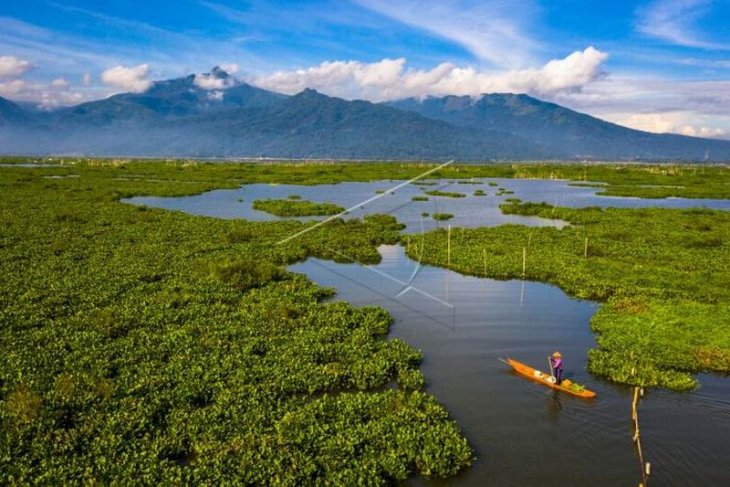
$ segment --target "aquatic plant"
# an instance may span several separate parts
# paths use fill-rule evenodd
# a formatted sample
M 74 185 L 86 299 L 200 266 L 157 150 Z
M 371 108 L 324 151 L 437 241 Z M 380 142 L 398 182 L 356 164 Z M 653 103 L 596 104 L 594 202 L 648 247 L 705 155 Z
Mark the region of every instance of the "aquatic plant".
M 344 261 L 378 262 L 377 245 L 397 242 L 401 227 L 392 216 L 374 215 L 361 220 L 336 219 L 284 244 L 276 244 L 312 224 L 296 221 L 254 222 L 208 218 L 120 203 L 119 197 L 135 195 L 185 195 L 217 187 L 238 186 L 215 172 L 201 178 L 200 166 L 158 165 L 153 179 L 139 173 L 132 179 L 120 179 L 133 165 L 98 165 L 73 168 L 83 177 L 45 181 L 45 169 L 0 169 L 0 383 L 0 483 L 21 485 L 30 483 L 263 484 L 274 482 L 291 485 L 381 483 L 405 479 L 415 471 L 430 477 L 451 476 L 471 463 L 474 455 L 458 427 L 431 395 L 421 391 L 420 353 L 403 342 L 386 338 L 391 319 L 384 309 L 324 301 L 334 290 L 319 288 L 303 276 L 285 271 L 284 266 L 311 256 Z
M 425 191 L 425 194 L 432 196 L 444 197 L 453 198 L 464 198 L 466 195 L 462 193 L 454 192 L 449 192 L 437 190 L 433 190 L 429 191 Z
M 692 373 L 703 371 L 730 372 L 730 328 L 724 325 L 730 321 L 730 271 L 730 213 L 720 210 L 643 208 L 639 209 L 559 208 L 546 204 L 512 202 L 501 206 L 505 213 L 561 219 L 572 224 L 562 229 L 508 225 L 491 228 L 466 228 L 452 233 L 451 256 L 447 259 L 447 232 L 435 229 L 418 239 L 411 239 L 406 253 L 426 263 L 449 267 L 461 273 L 508 279 L 522 277 L 524 252 L 524 278 L 556 284 L 572 296 L 606 302 L 592 319 L 591 326 L 597 333 L 598 348 L 590 352 L 589 371 L 620 383 L 686 389 L 697 386 Z
M 296 216 L 323 216 L 339 214 L 345 210 L 343 207 L 332 203 L 321 203 L 301 200 L 301 201 L 290 199 L 270 199 L 266 200 L 255 200 L 252 205 L 254 209 L 267 212 L 281 217 Z

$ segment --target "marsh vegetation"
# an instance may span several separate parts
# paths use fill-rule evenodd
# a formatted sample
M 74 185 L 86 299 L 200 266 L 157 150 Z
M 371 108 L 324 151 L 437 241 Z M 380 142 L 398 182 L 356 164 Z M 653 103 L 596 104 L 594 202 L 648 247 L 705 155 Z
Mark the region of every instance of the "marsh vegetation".
M 522 278 L 557 284 L 572 296 L 606 302 L 592 320 L 592 327 L 597 333 L 597 349 L 590 351 L 589 371 L 620 383 L 686 389 L 692 389 L 698 384 L 691 374 L 703 371 L 730 372 L 730 301 L 730 215 L 725 211 L 701 209 L 676 210 L 670 209 L 557 208 L 547 204 L 524 203 L 514 200 L 502 206 L 505 213 L 561 219 L 572 224 L 562 229 L 506 225 L 490 228 L 454 229 L 451 236 L 451 256 L 447 256 L 447 231 L 437 230 L 409 240 L 408 255 L 434 265 L 447 266 L 461 273 L 505 279 Z
M 2 483 L 108 483 L 127 480 L 146 483 L 217 483 L 223 478 L 248 483 L 356 483 L 405 479 L 414 472 L 433 477 L 451 476 L 472 463 L 474 453 L 446 410 L 424 388 L 419 352 L 402 341 L 387 338 L 391 318 L 383 309 L 326 301 L 333 293 L 284 268 L 312 256 L 342 262 L 378 263 L 377 245 L 399 242 L 403 225 L 384 215 L 335 220 L 282 245 L 276 244 L 312 224 L 292 220 L 261 222 L 216 219 L 123 204 L 118 200 L 136 195 L 181 196 L 257 182 L 307 184 L 413 178 L 431 166 L 414 164 L 213 164 L 185 161 L 63 160 L 64 166 L 1 169 L 0 174 L 0 395 Z M 562 219 L 571 224 L 562 230 L 508 225 L 492 228 L 452 229 L 450 267 L 461 273 L 505 279 L 523 278 L 554 283 L 574 296 L 604 302 L 592 321 L 599 347 L 590 352 L 590 371 L 619 383 L 687 389 L 697 386 L 692 374 L 699 371 L 730 372 L 730 295 L 729 218 L 727 212 L 708 210 L 561 208 L 512 200 L 502 208 L 506 213 Z M 566 178 L 588 183 L 602 181 L 605 194 L 656 197 L 730 198 L 728 167 L 533 165 L 450 166 L 431 176 L 462 181 L 477 177 Z M 406 252 L 428 264 L 446 266 L 447 232 L 438 230 L 409 238 Z M 288 217 L 319 204 L 292 197 L 266 205 Z M 467 197 L 461 193 L 436 192 L 436 197 Z M 80 177 L 47 179 L 72 174 Z
M 254 200 L 253 205 L 254 209 L 262 211 L 282 217 L 319 216 L 326 216 L 339 214 L 345 211 L 344 207 L 331 203 L 325 203 L 305 201 L 293 194 L 294 198 L 282 199 Z

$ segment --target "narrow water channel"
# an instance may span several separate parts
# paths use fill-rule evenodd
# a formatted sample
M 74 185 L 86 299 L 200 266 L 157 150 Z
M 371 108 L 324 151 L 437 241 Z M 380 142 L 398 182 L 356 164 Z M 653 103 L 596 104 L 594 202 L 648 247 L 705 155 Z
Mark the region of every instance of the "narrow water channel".
M 411 484 L 443 485 L 546 486 L 587 485 L 613 487 L 623 485 L 638 485 L 639 467 L 633 448 L 630 415 L 630 389 L 598 380 L 586 372 L 586 351 L 595 345 L 588 324 L 598 304 L 572 299 L 556 287 L 534 282 L 494 280 L 463 276 L 448 270 L 429 266 L 417 268 L 400 246 L 381 246 L 382 263 L 367 267 L 312 259 L 289 267 L 323 286 L 334 286 L 338 292 L 336 297 L 357 305 L 377 305 L 388 309 L 395 319 L 390 334 L 422 350 L 424 358 L 421 368 L 428 382 L 428 389 L 453 415 L 478 453 L 478 462 L 456 478 L 441 482 L 413 478 Z M 700 391 L 681 394 L 668 391 L 648 391 L 639 408 L 644 452 L 653 467 L 652 485 L 728 485 L 730 478 L 730 380 L 704 375 Z M 566 359 L 567 375 L 599 392 L 597 400 L 589 401 L 560 394 L 512 373 L 498 358 L 511 356 L 546 371 L 546 356 L 558 348 Z

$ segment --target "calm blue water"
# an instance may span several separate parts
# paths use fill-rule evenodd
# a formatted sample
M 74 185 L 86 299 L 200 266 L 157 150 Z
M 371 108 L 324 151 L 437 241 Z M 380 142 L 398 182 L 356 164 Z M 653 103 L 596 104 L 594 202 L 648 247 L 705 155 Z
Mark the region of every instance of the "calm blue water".
M 461 227 L 487 226 L 514 223 L 531 226 L 565 226 L 563 221 L 503 214 L 498 206 L 508 198 L 518 198 L 524 201 L 545 202 L 558 206 L 579 207 L 591 206 L 614 207 L 660 207 L 683 208 L 701 206 L 730 210 L 730 200 L 682 199 L 651 200 L 597 196 L 598 188 L 570 186 L 567 181 L 504 179 L 479 179 L 483 182 L 497 182 L 498 188 L 484 184 L 460 184 L 446 180 L 434 181 L 435 186 L 408 185 L 392 193 L 388 190 L 402 183 L 398 181 L 354 182 L 311 186 L 264 184 L 250 184 L 235 190 L 216 190 L 193 196 L 172 198 L 156 197 L 137 197 L 124 200 L 129 203 L 182 211 L 193 214 L 230 219 L 239 218 L 262 221 L 275 220 L 280 218 L 254 209 L 251 204 L 257 199 L 283 199 L 295 194 L 306 200 L 321 202 L 332 202 L 351 210 L 350 215 L 356 218 L 365 214 L 382 213 L 391 214 L 407 226 L 406 233 L 415 233 L 449 225 Z M 465 198 L 432 197 L 423 202 L 412 202 L 412 196 L 424 196 L 424 192 L 436 189 L 467 194 Z M 433 220 L 430 215 L 435 213 L 451 213 L 455 217 L 447 222 Z M 377 196 L 376 190 L 386 192 L 376 200 L 362 205 L 361 203 Z M 500 187 L 515 193 L 497 196 Z M 485 191 L 488 196 L 472 196 L 477 189 Z M 430 216 L 421 216 L 425 212 Z
M 423 484 L 518 486 L 604 486 L 639 485 L 639 467 L 631 440 L 630 389 L 601 381 L 586 372 L 587 352 L 595 343 L 588 324 L 598 304 L 572 299 L 553 286 L 521 281 L 500 281 L 463 276 L 443 268 L 419 267 L 397 246 L 382 246 L 383 261 L 375 267 L 333 263 L 313 258 L 290 267 L 318 283 L 338 289 L 337 297 L 357 305 L 372 304 L 386 307 L 394 317 L 391 334 L 424 351 L 422 370 L 428 381 L 428 388 L 458 421 L 480 457 L 475 466 L 450 481 L 436 482 L 415 478 L 408 483 Z M 563 226 L 560 221 L 502 215 L 498 207 L 507 197 L 562 206 L 666 207 L 681 208 L 702 206 L 730 210 L 730 200 L 649 200 L 596 196 L 597 188 L 569 186 L 566 181 L 487 179 L 499 186 L 438 181 L 436 186 L 409 185 L 391 194 L 388 190 L 401 182 L 387 181 L 310 186 L 253 184 L 234 190 L 219 190 L 183 198 L 132 198 L 126 202 L 216 217 L 274 221 L 277 217 L 251 209 L 252 200 L 298 195 L 305 200 L 336 203 L 350 210 L 352 216 L 374 213 L 390 213 L 407 225 L 406 232 L 419 232 L 446 225 L 469 227 L 510 224 Z M 683 394 L 660 390 L 649 391 L 639 407 L 645 458 L 653 464 L 651 485 L 674 486 L 705 485 L 730 485 L 730 379 L 707 375 L 700 378 L 702 386 L 698 391 Z M 567 375 L 597 391 L 598 399 L 589 402 L 560 394 L 515 375 L 497 358 L 511 356 L 545 371 L 547 354 L 560 348 L 567 362 Z M 430 197 L 427 202 L 412 202 L 412 197 L 434 189 L 468 194 L 465 198 Z M 450 222 L 437 222 L 421 214 L 443 212 L 456 215 Z M 383 196 L 362 206 L 380 190 L 387 191 Z M 476 188 L 486 191 L 488 196 L 472 196 Z M 498 187 L 514 192 L 497 197 Z
M 394 318 L 390 336 L 400 338 L 423 351 L 424 359 L 421 368 L 428 382 L 428 391 L 434 394 L 459 423 L 480 458 L 473 467 L 450 481 L 429 482 L 416 477 L 409 482 L 417 484 L 493 486 L 612 486 L 638 485 L 640 473 L 631 438 L 630 406 L 631 389 L 596 379 L 586 372 L 587 350 L 596 344 L 588 324 L 598 304 L 570 298 L 554 286 L 517 280 L 503 281 L 464 276 L 440 267 L 418 267 L 399 246 L 381 246 L 382 263 L 374 266 L 363 266 L 312 259 L 290 266 L 290 270 L 303 273 L 320 285 L 336 287 L 337 297 L 357 305 L 377 305 L 388 309 Z M 728 485 L 730 478 L 730 380 L 704 374 L 699 391 L 681 394 L 663 390 L 648 391 L 639 406 L 644 454 L 653 467 L 652 486 Z M 566 375 L 596 391 L 599 397 L 592 401 L 567 396 L 515 375 L 498 358 L 511 356 L 546 371 L 548 353 L 560 348 L 566 362 Z

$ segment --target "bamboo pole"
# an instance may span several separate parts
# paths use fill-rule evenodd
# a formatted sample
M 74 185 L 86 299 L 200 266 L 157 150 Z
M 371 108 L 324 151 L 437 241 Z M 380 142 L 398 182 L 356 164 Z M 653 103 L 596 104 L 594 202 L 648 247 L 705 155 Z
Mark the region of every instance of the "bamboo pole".
M 487 260 L 486 249 L 483 249 L 483 273 L 486 277 L 487 271 Z
M 585 237 L 584 252 L 584 258 L 587 258 L 588 256 L 588 237 Z
M 641 445 L 640 432 L 638 420 L 638 403 L 640 396 L 643 396 L 643 389 L 635 385 L 633 393 L 631 413 L 634 430 L 633 441 L 636 447 L 641 473 L 641 479 L 640 486 L 646 486 L 651 470 L 651 466 L 649 462 L 644 462 L 643 452 Z

